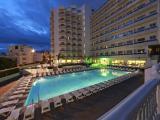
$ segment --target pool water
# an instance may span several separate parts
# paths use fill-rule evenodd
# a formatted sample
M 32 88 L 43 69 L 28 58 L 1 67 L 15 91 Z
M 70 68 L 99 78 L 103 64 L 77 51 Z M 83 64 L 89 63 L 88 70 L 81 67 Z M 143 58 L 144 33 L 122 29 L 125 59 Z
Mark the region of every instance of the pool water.
M 49 76 L 40 78 L 35 81 L 32 85 L 32 87 L 26 101 L 25 102 L 25 106 L 35 103 L 36 103 L 40 100 L 46 100 L 53 97 L 61 95 L 83 88 L 102 82 L 111 80 L 120 76 L 127 74 L 128 72 L 121 71 L 108 69 L 96 69 L 98 70 L 82 71 L 84 72 L 71 73 L 55 76 Z

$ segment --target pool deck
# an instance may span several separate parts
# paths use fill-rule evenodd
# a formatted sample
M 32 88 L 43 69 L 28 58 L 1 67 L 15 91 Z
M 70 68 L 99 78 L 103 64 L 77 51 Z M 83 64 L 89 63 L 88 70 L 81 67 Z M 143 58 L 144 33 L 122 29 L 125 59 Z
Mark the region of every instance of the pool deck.
M 116 85 L 110 87 L 102 91 L 91 96 L 85 98 L 81 100 L 68 104 L 67 104 L 62 107 L 49 112 L 42 115 L 40 114 L 41 115 L 35 113 L 35 120 L 63 120 L 61 119 L 70 120 L 95 120 L 108 111 L 121 101 L 123 99 L 130 94 L 136 89 L 143 84 L 144 80 L 144 75 L 142 74 L 137 76 L 136 76 Z
M 4 98 L 4 97 L 8 95 L 10 92 L 11 90 L 12 92 L 12 88 L 13 89 L 17 86 L 18 82 L 19 81 L 14 81 L 1 87 L 0 88 L 0 103 Z

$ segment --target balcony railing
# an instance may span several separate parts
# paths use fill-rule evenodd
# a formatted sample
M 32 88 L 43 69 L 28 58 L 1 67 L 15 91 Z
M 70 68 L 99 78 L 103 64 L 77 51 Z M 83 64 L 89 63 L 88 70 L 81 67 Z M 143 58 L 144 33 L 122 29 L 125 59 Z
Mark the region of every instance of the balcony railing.
M 137 12 L 141 12 L 138 10 L 143 10 L 148 8 L 146 7 L 150 7 L 150 5 L 155 3 L 156 1 L 157 0 L 153 0 L 149 2 L 143 6 L 144 7 L 138 8 L 136 9 L 129 14 L 124 16 L 125 17 L 121 17 L 121 18 L 116 20 L 116 21 L 112 23 L 107 23 L 109 24 L 105 26 L 108 27 L 109 27 L 115 24 L 117 21 L 120 22 L 125 19 L 126 19 L 131 16 L 137 13 Z M 97 26 L 101 23 L 104 21 L 102 21 L 98 23 Z M 124 9 L 122 9 L 118 12 L 116 14 L 120 12 L 122 10 Z M 108 18 L 108 19 L 112 17 L 111 16 L 109 17 Z M 104 19 L 105 22 L 107 19 Z
M 108 112 L 106 113 L 97 120 L 160 120 L 159 115 L 160 105 L 159 107 L 160 101 L 160 79 L 154 79 L 147 82 L 142 86 L 139 88 L 133 93 L 125 99 L 112 109 Z

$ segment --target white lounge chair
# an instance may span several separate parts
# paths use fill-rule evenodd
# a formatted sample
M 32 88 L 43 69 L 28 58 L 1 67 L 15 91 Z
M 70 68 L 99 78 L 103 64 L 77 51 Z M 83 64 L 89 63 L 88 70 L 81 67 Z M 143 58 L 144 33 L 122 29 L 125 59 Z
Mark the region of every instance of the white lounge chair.
M 73 91 L 72 94 L 78 99 L 82 99 L 86 96 L 83 96 L 83 94 L 77 91 Z
M 43 76 L 47 76 L 46 71 L 45 73 L 44 71 Z
M 9 100 L 13 99 L 17 99 L 23 97 L 23 94 L 16 94 L 18 95 L 13 95 L 9 97 Z
M 67 103 L 73 102 L 74 100 L 72 96 L 73 95 L 67 94 L 65 94 L 63 95 Z
M 33 78 L 36 78 L 37 74 L 33 74 Z
M 90 86 L 85 89 L 87 89 L 91 92 L 93 93 L 97 93 L 98 92 L 97 88 L 93 87 L 94 86 Z
M 7 119 L 8 120 L 18 120 L 20 113 L 21 108 L 20 108 L 13 110 L 10 115 Z
M 100 91 L 101 89 L 101 87 L 96 84 L 91 87 L 94 87 L 96 89 L 98 90 L 96 91 Z
M 42 101 L 41 103 L 42 113 L 45 113 L 51 110 L 49 101 L 47 99 L 46 101 Z
M 94 85 L 97 89 L 99 91 L 103 90 L 105 88 L 103 87 L 98 84 L 97 84 L 95 85 Z
M 12 111 L 15 109 L 15 106 L 11 106 L 13 107 L 7 107 L 0 109 L 0 114 L 4 114 Z
M 14 100 L 11 100 L 1 103 L 2 107 L 3 106 L 16 105 L 17 104 L 19 100 L 18 99 Z
M 51 76 L 50 72 L 48 72 L 48 76 Z
M 53 98 L 54 106 L 56 108 L 62 106 L 61 98 L 58 96 Z
M 84 96 L 89 96 L 93 94 L 88 90 L 84 88 L 79 90 Z
M 27 92 L 24 90 L 18 90 L 12 93 L 15 94 L 19 94 Z
M 52 71 L 51 74 L 54 75 L 55 75 L 54 71 Z
M 107 88 L 105 87 L 107 86 L 103 83 L 99 83 L 101 84 L 97 84 L 103 89 Z
M 24 111 L 24 116 L 23 120 L 30 120 L 34 119 L 34 117 L 35 105 L 33 104 L 34 105 L 27 106 L 25 112 Z
M 42 73 L 39 73 L 39 77 L 42 77 Z

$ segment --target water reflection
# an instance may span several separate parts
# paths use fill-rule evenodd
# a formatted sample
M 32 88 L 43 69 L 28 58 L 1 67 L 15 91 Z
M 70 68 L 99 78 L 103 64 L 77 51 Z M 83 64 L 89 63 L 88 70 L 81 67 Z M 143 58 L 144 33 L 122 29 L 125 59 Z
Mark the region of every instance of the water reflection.
M 122 75 L 123 74 L 115 71 L 112 71 L 112 75 L 119 76 L 120 76 Z
M 109 71 L 106 69 L 100 69 L 101 76 L 104 76 L 105 77 L 109 75 Z

